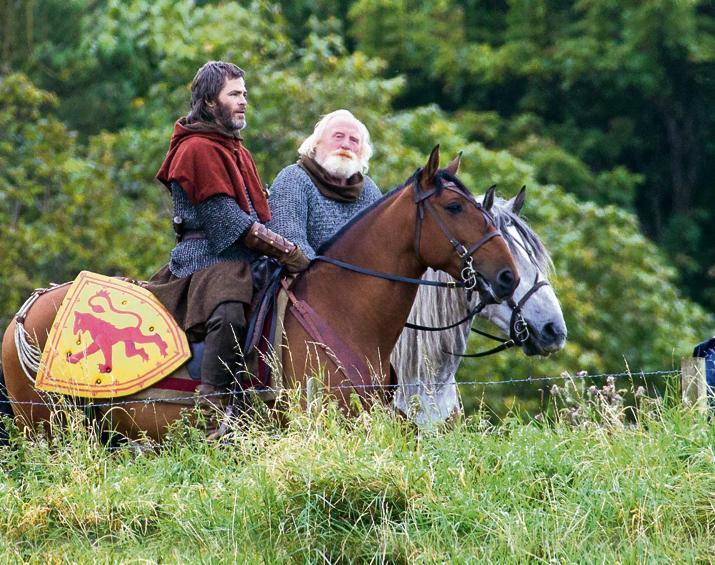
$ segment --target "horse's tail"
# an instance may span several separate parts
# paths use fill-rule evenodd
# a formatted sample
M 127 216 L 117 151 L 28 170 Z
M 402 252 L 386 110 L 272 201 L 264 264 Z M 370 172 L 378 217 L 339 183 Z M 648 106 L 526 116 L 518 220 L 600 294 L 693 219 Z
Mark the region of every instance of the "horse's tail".
M 100 290 L 88 300 L 88 304 L 95 313 L 104 313 L 105 311 L 103 307 L 95 302 L 95 298 L 104 298 L 110 311 L 111 311 L 117 314 L 133 316 L 137 321 L 136 327 L 140 327 L 143 321 L 141 317 L 134 312 L 126 310 L 120 310 L 116 308 L 112 302 L 108 292 L 105 290 Z
M 5 383 L 3 370 L 0 364 L 0 446 L 7 445 L 9 440 L 8 436 L 8 432 L 6 428 L 5 423 L 2 418 L 6 416 L 13 417 L 13 413 L 11 407 Z

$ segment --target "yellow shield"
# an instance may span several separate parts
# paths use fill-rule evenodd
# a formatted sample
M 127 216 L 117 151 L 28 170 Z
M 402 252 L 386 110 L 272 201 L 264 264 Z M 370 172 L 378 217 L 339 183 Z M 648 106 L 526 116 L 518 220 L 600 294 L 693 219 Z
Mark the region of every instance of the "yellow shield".
M 171 373 L 188 360 L 191 355 L 185 334 L 162 304 L 148 291 L 133 283 L 84 271 L 77 276 L 61 305 L 50 332 L 42 357 L 36 381 L 37 389 L 88 398 L 108 398 L 126 396 L 147 388 Z

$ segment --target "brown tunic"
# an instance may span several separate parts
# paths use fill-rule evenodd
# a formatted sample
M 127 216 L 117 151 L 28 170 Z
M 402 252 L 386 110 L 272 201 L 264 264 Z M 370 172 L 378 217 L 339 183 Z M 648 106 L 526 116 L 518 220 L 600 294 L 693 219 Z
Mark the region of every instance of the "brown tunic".
M 221 262 L 182 278 L 177 277 L 171 273 L 167 265 L 153 275 L 145 287 L 152 292 L 175 318 L 180 326 L 186 331 L 189 338 L 193 341 L 202 339 L 205 335 L 203 326 L 217 306 L 224 302 L 241 302 L 250 307 L 253 293 L 253 280 L 250 263 L 244 261 L 228 261 Z

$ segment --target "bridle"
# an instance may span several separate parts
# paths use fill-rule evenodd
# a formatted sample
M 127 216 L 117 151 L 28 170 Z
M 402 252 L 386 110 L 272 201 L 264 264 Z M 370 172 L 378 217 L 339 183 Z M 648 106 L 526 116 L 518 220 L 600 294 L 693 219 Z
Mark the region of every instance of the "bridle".
M 455 187 L 454 182 L 442 183 L 442 179 L 438 177 L 436 185 L 429 190 L 423 192 L 419 187 L 419 169 L 413 177 L 414 181 L 414 200 L 417 210 L 414 248 L 417 259 L 423 266 L 428 267 L 420 254 L 422 225 L 426 210 L 438 226 L 462 261 L 460 275 L 468 295 L 468 299 L 471 299 L 471 294 L 481 282 L 480 290 L 489 291 L 493 298 L 495 298 L 474 268 L 472 255 L 494 237 L 504 237 L 497 228 L 493 217 L 488 210 L 473 198 L 468 196 L 462 191 Z M 486 228 L 491 224 L 495 229 L 467 248 L 454 237 L 451 231 L 436 211 L 429 199 L 435 194 L 444 190 L 448 190 L 457 194 L 480 211 L 484 217 Z
M 551 284 L 545 279 L 539 280 L 540 268 L 530 251 L 522 244 L 517 242 L 532 263 L 537 268 L 533 284 L 517 303 L 512 296 L 507 299 L 507 304 L 512 310 L 509 326 L 509 338 L 503 338 L 472 327 L 471 331 L 500 343 L 497 347 L 481 352 L 472 354 L 462 354 L 447 352 L 454 356 L 474 358 L 486 356 L 500 352 L 510 348 L 523 345 L 530 337 L 529 328 L 522 314 L 523 308 L 530 298 L 541 288 Z M 404 327 L 422 331 L 445 331 L 458 326 L 472 319 L 483 310 L 487 304 L 480 302 L 461 319 L 456 322 L 440 327 L 423 326 L 418 324 L 406 323 Z
M 326 262 L 344 269 L 370 276 L 387 280 L 417 285 L 423 285 L 450 288 L 464 288 L 469 301 L 475 289 L 489 293 L 495 299 L 494 295 L 489 286 L 474 268 L 472 255 L 494 237 L 503 237 L 491 214 L 475 199 L 456 187 L 451 179 L 446 183 L 442 183 L 442 177 L 437 175 L 435 187 L 423 192 L 420 188 L 419 177 L 423 169 L 419 168 L 410 178 L 405 185 L 412 183 L 414 196 L 413 200 L 416 206 L 415 253 L 418 260 L 422 265 L 426 266 L 420 252 L 422 224 L 426 211 L 435 222 L 450 243 L 462 262 L 460 274 L 461 281 L 457 282 L 425 281 L 425 280 L 376 271 L 323 255 L 316 256 L 313 260 Z M 447 225 L 437 213 L 429 198 L 443 190 L 449 190 L 457 194 L 475 207 L 482 213 L 487 227 L 491 224 L 495 229 L 468 247 L 457 239 Z
M 523 345 L 528 339 L 530 334 L 527 322 L 523 319 L 522 310 L 527 301 L 541 288 L 551 284 L 546 280 L 538 280 L 539 275 L 537 271 L 534 283 L 521 299 L 516 303 L 512 297 L 507 299 L 507 304 L 512 310 L 509 327 L 509 339 L 502 338 L 472 327 L 471 331 L 493 340 L 500 342 L 499 346 L 483 352 L 472 354 L 460 354 L 449 352 L 452 356 L 463 357 L 480 357 L 494 354 L 513 347 Z M 404 327 L 421 331 L 445 331 L 461 325 L 472 319 L 484 309 L 486 303 L 480 302 L 461 319 L 445 326 L 426 326 L 407 322 Z
M 538 280 L 539 275 L 537 271 L 534 282 L 531 287 L 517 303 L 511 297 L 506 301 L 512 310 L 509 327 L 509 339 L 502 338 L 472 327 L 471 331 L 493 340 L 501 342 L 498 346 L 486 351 L 472 354 L 460 354 L 449 352 L 452 356 L 467 358 L 472 358 L 481 357 L 497 353 L 510 348 L 523 345 L 528 339 L 530 335 L 528 325 L 523 317 L 522 312 L 523 307 L 530 298 L 541 288 L 551 284 L 546 280 Z M 485 304 L 481 303 L 470 312 L 470 317 L 478 313 L 484 308 Z

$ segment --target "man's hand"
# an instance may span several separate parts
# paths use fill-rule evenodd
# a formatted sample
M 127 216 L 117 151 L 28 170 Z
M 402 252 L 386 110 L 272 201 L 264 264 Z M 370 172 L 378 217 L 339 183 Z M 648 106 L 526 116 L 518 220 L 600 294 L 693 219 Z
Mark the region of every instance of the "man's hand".
M 310 260 L 296 244 L 294 249 L 283 258 L 279 258 L 279 261 L 286 267 L 287 271 L 294 274 L 299 273 L 307 269 L 310 263 Z
M 269 229 L 264 225 L 259 222 L 254 222 L 249 229 L 244 238 L 243 242 L 247 247 L 265 255 L 276 258 L 279 262 L 283 264 L 290 273 L 297 273 L 303 271 L 308 267 L 310 261 L 298 246 Z

